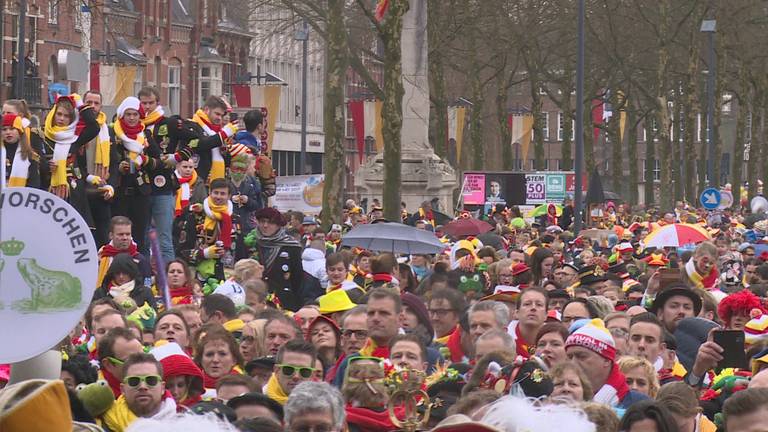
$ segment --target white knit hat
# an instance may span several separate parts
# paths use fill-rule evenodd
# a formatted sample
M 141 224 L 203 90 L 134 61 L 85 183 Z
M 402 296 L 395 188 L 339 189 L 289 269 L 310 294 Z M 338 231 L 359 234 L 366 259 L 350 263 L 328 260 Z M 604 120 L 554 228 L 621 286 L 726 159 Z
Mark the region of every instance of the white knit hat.
M 122 101 L 118 107 L 116 112 L 119 118 L 122 118 L 124 115 L 126 110 L 131 109 L 138 111 L 141 105 L 139 99 L 133 96 L 129 96 Z
M 592 320 L 585 325 L 581 327 L 569 336 L 566 341 L 566 349 L 571 346 L 579 346 L 590 350 L 612 361 L 615 359 L 616 353 L 615 342 L 609 331 L 602 320 L 597 318 Z
M 764 341 L 768 341 L 768 314 L 764 314 L 758 309 L 754 309 L 750 312 L 751 320 L 747 322 L 744 329 L 745 337 L 745 343 L 748 345 L 753 345 Z

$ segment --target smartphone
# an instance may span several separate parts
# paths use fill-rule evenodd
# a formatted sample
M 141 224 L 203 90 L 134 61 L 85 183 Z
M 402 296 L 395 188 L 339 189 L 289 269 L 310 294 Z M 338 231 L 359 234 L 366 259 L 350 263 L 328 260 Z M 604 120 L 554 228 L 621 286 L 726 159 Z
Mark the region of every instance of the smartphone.
M 230 122 L 233 123 L 237 122 L 237 121 L 239 117 L 238 113 L 234 112 L 231 112 L 230 115 Z
M 679 269 L 666 268 L 662 268 L 658 270 L 659 276 L 659 291 L 662 291 L 667 288 L 667 287 L 676 283 L 682 282 L 681 274 Z
M 715 330 L 713 333 L 713 341 L 724 349 L 722 353 L 723 359 L 717 364 L 717 368 L 727 368 L 731 367 L 744 369 L 748 367 L 745 351 L 745 336 L 743 331 L 733 330 Z

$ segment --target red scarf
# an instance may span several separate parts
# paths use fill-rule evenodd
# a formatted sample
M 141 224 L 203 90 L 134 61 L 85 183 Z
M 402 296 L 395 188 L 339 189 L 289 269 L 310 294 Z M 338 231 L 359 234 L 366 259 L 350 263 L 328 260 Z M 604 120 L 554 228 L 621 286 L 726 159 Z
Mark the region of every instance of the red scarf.
M 461 345 L 461 330 L 458 325 L 455 330 L 451 334 L 448 339 L 445 345 L 450 351 L 450 359 L 452 363 L 459 363 L 463 362 L 465 355 L 463 352 Z
M 399 428 L 393 424 L 389 416 L 389 410 L 377 411 L 367 408 L 355 407 L 348 404 L 345 408 L 347 416 L 347 422 L 357 427 L 362 432 L 375 432 L 396 430 Z M 399 406 L 394 409 L 396 417 L 402 419 L 405 415 L 405 410 L 403 406 Z
M 612 387 L 616 390 L 616 395 L 621 402 L 629 392 L 630 389 L 626 382 L 626 378 L 621 372 L 617 363 L 613 363 L 613 366 L 609 375 L 604 385 Z
M 194 397 L 188 397 L 182 401 L 177 401 L 178 405 L 177 410 L 178 413 L 182 413 L 187 411 L 187 409 L 198 403 L 202 401 L 202 395 L 198 395 Z
M 171 299 L 173 305 L 182 304 L 192 304 L 193 300 L 193 291 L 191 287 L 187 286 L 184 286 L 176 288 L 169 288 Z
M 130 126 L 122 119 L 124 118 L 119 118 L 118 120 L 123 131 L 127 137 L 133 140 L 137 140 L 139 134 L 144 131 L 144 126 L 140 121 L 134 126 Z
M 132 242 L 127 250 L 120 250 L 115 248 L 112 244 L 112 241 L 103 246 L 100 252 L 100 258 L 111 258 L 121 253 L 126 253 L 130 254 L 135 259 L 139 253 L 135 242 Z
M 519 323 L 515 327 L 515 332 L 516 340 L 515 338 L 516 346 L 516 354 L 523 357 L 525 359 L 529 359 L 531 355 L 530 346 L 529 346 L 520 332 L 520 327 Z
M 372 275 L 372 281 L 375 282 L 380 282 L 391 283 L 393 280 L 393 276 L 387 273 L 377 273 Z
M 113 392 L 116 400 L 122 393 L 120 385 L 121 384 L 120 380 L 109 372 L 105 367 L 101 369 L 102 374 Z M 105 359 L 104 361 L 110 361 Z
M 214 378 L 210 376 L 203 370 L 203 380 L 204 388 L 207 389 L 215 389 L 219 378 Z M 232 375 L 240 375 L 239 371 L 238 373 L 234 368 L 227 374 Z

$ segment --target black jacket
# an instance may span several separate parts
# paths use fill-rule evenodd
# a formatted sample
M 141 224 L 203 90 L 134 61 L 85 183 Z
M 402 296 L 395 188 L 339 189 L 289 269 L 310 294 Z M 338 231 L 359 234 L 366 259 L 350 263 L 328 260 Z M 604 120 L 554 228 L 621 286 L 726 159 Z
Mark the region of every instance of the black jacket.
M 137 306 L 141 307 L 145 302 L 150 305 L 153 309 L 156 308 L 156 304 L 155 299 L 150 288 L 143 285 L 143 276 L 140 271 L 138 263 L 129 254 L 119 254 L 114 257 L 101 285 L 94 293 L 92 301 L 109 296 L 110 283 L 116 273 L 121 272 L 127 274 L 135 280 L 135 285 L 133 290 L 131 291 L 130 296 L 135 302 Z
M 274 293 L 278 298 L 285 309 L 296 311 L 303 306 L 301 296 L 304 278 L 304 273 L 302 265 L 301 256 L 302 252 L 300 246 L 292 247 L 282 246 L 272 265 L 265 269 L 263 278 L 267 283 L 270 292 Z

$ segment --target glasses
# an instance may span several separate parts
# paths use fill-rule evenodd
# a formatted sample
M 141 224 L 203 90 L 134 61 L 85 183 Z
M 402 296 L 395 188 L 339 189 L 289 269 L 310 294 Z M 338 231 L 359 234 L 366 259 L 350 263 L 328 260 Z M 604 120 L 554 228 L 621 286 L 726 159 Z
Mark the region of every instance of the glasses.
M 429 312 L 430 316 L 435 315 L 433 316 L 438 316 L 438 317 L 447 315 L 447 314 L 455 311 L 452 309 L 430 309 Z
M 291 365 L 280 364 L 276 366 L 278 366 L 284 376 L 289 377 L 294 376 L 297 371 L 302 378 L 310 378 L 316 370 L 316 368 L 295 366 Z
M 342 331 L 342 336 L 346 338 L 354 338 L 359 340 L 366 339 L 368 335 L 368 334 L 367 330 L 354 330 L 348 329 Z
M 142 376 L 129 376 L 124 379 L 123 382 L 132 388 L 138 387 L 142 382 L 147 384 L 148 387 L 154 387 L 158 385 L 163 379 L 158 375 L 144 375 Z
M 579 320 L 584 319 L 588 319 L 585 317 L 580 317 L 576 316 L 578 317 L 562 317 L 562 322 L 564 323 L 568 323 Z
M 109 356 L 108 356 L 104 358 L 108 360 L 116 366 L 121 366 L 126 362 L 123 360 L 121 360 L 117 358 Z
M 625 338 L 629 335 L 629 333 L 626 329 L 622 328 L 610 328 L 609 331 L 611 335 L 616 337 Z

